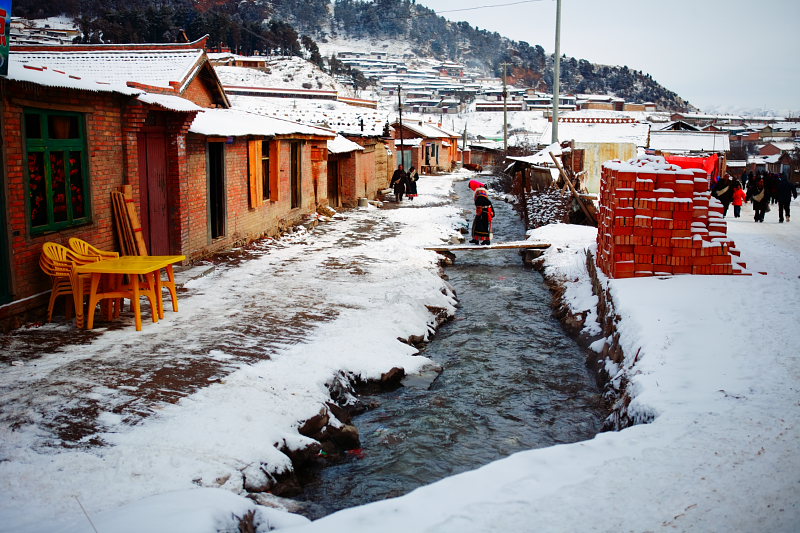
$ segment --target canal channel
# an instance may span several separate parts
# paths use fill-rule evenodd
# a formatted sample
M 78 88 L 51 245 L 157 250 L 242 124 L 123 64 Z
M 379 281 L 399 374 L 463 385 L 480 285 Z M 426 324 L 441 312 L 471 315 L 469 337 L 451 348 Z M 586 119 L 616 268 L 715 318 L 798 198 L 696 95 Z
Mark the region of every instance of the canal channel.
M 304 487 L 304 493 L 295 497 L 307 517 L 318 518 L 341 509 L 405 494 L 415 488 L 525 450 L 590 439 L 599 432 L 607 412 L 593 374 L 586 366 L 586 352 L 571 339 L 552 315 L 549 292 L 540 273 L 525 266 L 515 249 L 458 253 L 456 263 L 444 270 L 458 294 L 459 306 L 453 320 L 443 325 L 422 353 L 442 367 L 442 372 L 433 379 L 409 378 L 400 389 L 363 399 L 378 406 L 353 419 L 360 432 L 362 449 L 339 463 L 323 468 Z M 492 196 L 496 214 L 493 239 L 497 242 L 525 239 L 525 226 L 511 205 Z M 457 201 L 464 210 L 465 224 L 473 217 L 472 193 L 465 182 L 456 182 Z

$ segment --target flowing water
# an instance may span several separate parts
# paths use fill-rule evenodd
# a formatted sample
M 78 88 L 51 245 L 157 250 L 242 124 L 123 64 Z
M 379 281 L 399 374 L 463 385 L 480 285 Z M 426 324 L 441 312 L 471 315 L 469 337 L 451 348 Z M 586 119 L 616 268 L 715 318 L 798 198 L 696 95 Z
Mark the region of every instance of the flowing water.
M 585 364 L 585 352 L 567 335 L 552 314 L 549 292 L 539 273 L 524 266 L 517 250 L 497 250 L 476 252 L 457 252 L 456 264 L 445 270 L 459 297 L 459 306 L 454 320 L 442 326 L 423 353 L 444 369 L 435 380 L 408 379 L 399 390 L 366 398 L 380 406 L 354 418 L 361 435 L 362 452 L 348 457 L 344 462 L 323 468 L 296 499 L 304 504 L 303 514 L 315 518 L 345 508 L 404 494 L 417 487 L 460 472 L 467 471 L 519 451 L 588 439 L 598 432 L 607 413 L 594 377 Z M 509 204 L 493 198 L 495 210 L 494 239 L 499 242 L 525 239 L 525 227 Z M 468 219 L 474 210 L 466 182 L 455 184 Z

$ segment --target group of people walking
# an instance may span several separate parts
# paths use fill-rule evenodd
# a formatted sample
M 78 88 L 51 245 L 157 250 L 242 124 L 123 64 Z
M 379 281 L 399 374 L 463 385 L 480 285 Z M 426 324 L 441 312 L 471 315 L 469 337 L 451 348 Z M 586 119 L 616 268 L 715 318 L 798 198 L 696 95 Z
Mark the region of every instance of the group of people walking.
M 745 202 L 752 202 L 755 222 L 764 222 L 765 214 L 770 211 L 770 204 L 777 204 L 779 215 L 779 223 L 790 222 L 790 208 L 792 199 L 797 198 L 797 192 L 796 185 L 780 174 L 770 174 L 763 172 L 755 174 L 749 171 L 742 174 L 742 181 L 732 178 L 729 174 L 725 174 L 712 186 L 711 193 L 723 204 L 725 217 L 732 203 L 735 218 L 739 218 L 741 214 L 741 208 Z
M 418 196 L 416 183 L 419 179 L 419 175 L 414 166 L 411 166 L 407 173 L 404 169 L 404 167 L 401 163 L 394 172 L 390 181 L 390 186 L 393 190 L 395 194 L 395 201 L 399 203 L 402 201 L 404 195 L 411 201 Z

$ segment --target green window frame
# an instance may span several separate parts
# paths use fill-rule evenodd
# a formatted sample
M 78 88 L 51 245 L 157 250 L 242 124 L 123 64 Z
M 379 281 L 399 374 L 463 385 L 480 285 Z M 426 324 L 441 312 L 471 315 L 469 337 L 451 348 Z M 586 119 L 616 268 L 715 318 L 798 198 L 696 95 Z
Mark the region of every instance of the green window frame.
M 87 149 L 84 114 L 65 111 L 33 109 L 24 109 L 23 131 L 25 147 L 26 207 L 31 234 L 37 234 L 53 231 L 90 222 L 90 200 Z

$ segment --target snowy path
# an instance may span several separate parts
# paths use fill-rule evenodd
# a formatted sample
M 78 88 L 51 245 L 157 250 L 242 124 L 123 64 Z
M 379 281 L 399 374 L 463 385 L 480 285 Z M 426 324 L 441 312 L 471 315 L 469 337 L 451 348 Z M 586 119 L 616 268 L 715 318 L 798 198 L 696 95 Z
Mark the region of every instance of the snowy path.
M 209 276 L 188 282 L 178 313 L 172 313 L 168 303 L 165 319 L 156 324 L 146 321 L 141 333 L 128 324 L 88 333 L 77 332 L 70 324 L 52 324 L 20 331 L 3 339 L 3 361 L 24 360 L 24 366 L 8 366 L 0 378 L 0 531 L 36 531 L 51 521 L 83 520 L 73 495 L 93 514 L 145 496 L 199 485 L 241 490 L 243 472 L 258 474 L 260 461 L 273 473 L 291 466 L 278 447 L 298 448 L 309 441 L 297 433 L 297 423 L 317 414 L 329 395 L 327 387 L 341 371 L 371 379 L 397 365 L 413 373 L 429 362 L 396 338 L 427 334 L 433 320 L 425 306 L 452 309 L 453 299 L 445 293 L 434 252 L 421 252 L 420 247 L 450 236 L 458 214 L 449 201 L 452 175 L 420 180 L 420 199 L 399 209 L 354 210 L 310 233 L 299 232 L 279 241 L 266 241 L 233 254 Z

